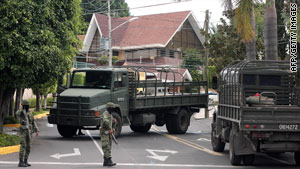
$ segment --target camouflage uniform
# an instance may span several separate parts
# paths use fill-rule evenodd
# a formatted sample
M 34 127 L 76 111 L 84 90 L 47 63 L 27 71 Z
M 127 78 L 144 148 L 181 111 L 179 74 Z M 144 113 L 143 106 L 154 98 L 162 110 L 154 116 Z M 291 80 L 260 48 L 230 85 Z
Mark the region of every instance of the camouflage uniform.
M 19 109 L 16 113 L 17 116 L 19 117 L 21 125 L 19 129 L 20 141 L 19 159 L 20 159 L 19 167 L 24 167 L 29 166 L 31 165 L 27 162 L 31 147 L 32 134 L 38 132 L 39 132 L 38 126 L 37 125 L 34 119 L 32 112 L 28 111 L 27 113 L 25 109 Z M 25 99 L 22 103 L 23 107 L 30 103 L 26 100 Z
M 111 153 L 112 141 L 112 137 L 110 133 L 108 132 L 113 131 L 113 118 L 112 114 L 107 111 L 103 111 L 105 112 L 102 115 L 102 117 L 99 130 L 100 130 L 100 134 L 102 146 L 102 149 L 104 153 L 104 161 L 103 165 L 106 166 L 110 166 L 117 165 L 111 161 Z M 110 102 L 105 106 L 108 108 L 113 108 L 114 106 L 114 104 Z

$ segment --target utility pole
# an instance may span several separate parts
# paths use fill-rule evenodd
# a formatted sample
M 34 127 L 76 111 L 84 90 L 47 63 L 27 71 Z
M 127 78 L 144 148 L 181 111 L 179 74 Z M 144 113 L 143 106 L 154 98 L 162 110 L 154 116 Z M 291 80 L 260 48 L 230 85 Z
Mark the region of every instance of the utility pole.
M 207 85 L 205 90 L 205 94 L 208 95 L 208 80 L 209 82 L 208 75 L 208 49 L 206 46 L 205 51 L 205 70 Z M 208 42 L 208 36 L 209 20 L 209 10 L 206 10 L 205 21 L 205 44 L 209 43 Z M 209 113 L 208 108 L 205 108 L 205 118 L 209 118 Z
M 108 14 L 107 12 L 108 18 L 108 31 L 109 47 L 109 65 L 111 68 L 112 64 L 112 45 L 111 30 L 111 17 L 110 12 L 111 14 L 110 5 L 110 0 L 107 0 L 108 8 Z

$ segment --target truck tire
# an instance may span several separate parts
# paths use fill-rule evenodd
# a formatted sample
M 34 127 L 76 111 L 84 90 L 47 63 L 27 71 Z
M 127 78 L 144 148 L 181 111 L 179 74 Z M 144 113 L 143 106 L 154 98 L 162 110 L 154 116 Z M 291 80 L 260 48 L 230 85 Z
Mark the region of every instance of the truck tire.
M 236 155 L 235 153 L 234 146 L 233 136 L 231 133 L 230 137 L 229 150 L 229 155 L 230 161 L 232 165 L 240 165 L 242 159 L 240 155 Z
M 145 133 L 149 131 L 152 125 L 150 124 L 148 124 L 144 126 L 138 126 L 130 125 L 131 130 L 135 132 Z
M 76 133 L 78 129 L 79 128 L 73 127 L 75 126 L 61 125 L 57 125 L 57 128 L 59 133 L 62 137 L 69 138 L 74 136 L 75 134 L 76 136 Z
M 190 117 L 187 110 L 185 109 L 180 109 L 180 111 L 175 115 L 171 114 L 167 116 L 166 122 L 166 126 L 169 133 L 172 134 L 182 134 L 186 133 L 187 130 L 189 125 L 189 119 Z
M 295 152 L 294 155 L 295 161 L 297 166 L 300 166 L 300 152 Z
M 211 141 L 212 147 L 215 152 L 223 152 L 225 148 L 225 141 L 224 143 L 219 135 L 219 138 L 216 134 L 216 124 L 214 123 L 212 123 L 211 137 Z
M 255 157 L 255 155 L 254 154 L 251 154 L 247 155 L 243 155 L 242 160 L 244 165 L 249 166 L 251 166 L 253 164 Z
M 117 127 L 114 128 L 115 132 L 114 134 L 117 139 L 119 136 L 120 136 L 122 128 L 122 122 L 121 118 L 119 114 L 115 112 L 112 112 L 112 115 L 115 120 L 116 118 L 116 124 L 114 124 L 112 125 Z

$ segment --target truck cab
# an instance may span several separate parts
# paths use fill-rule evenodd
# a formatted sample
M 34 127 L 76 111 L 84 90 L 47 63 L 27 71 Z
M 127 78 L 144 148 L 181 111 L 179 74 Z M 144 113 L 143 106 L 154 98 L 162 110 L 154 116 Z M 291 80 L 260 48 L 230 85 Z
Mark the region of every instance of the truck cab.
M 77 129 L 95 127 L 92 129 L 98 129 L 101 114 L 106 110 L 106 102 L 112 102 L 116 104 L 116 108 L 113 115 L 118 121 L 119 125 L 117 126 L 120 133 L 122 123 L 129 123 L 126 119 L 128 112 L 128 108 L 129 104 L 128 99 L 128 73 L 127 69 L 115 68 L 103 68 L 101 69 L 84 69 L 74 70 L 71 77 L 71 81 L 69 87 L 59 94 L 57 98 L 57 105 L 51 108 L 48 120 L 50 124 L 57 124 L 57 127 L 60 134 L 65 137 L 71 137 L 76 134 Z

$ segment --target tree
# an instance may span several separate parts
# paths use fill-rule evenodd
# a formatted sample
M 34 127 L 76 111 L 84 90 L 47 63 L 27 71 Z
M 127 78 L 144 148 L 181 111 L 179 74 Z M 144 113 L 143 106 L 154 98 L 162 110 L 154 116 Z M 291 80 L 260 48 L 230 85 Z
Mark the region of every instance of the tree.
M 189 48 L 184 51 L 184 56 L 185 56 L 183 60 L 182 67 L 188 69 L 193 79 L 193 81 L 200 81 L 200 73 L 199 75 L 200 66 L 203 65 L 203 62 L 200 54 L 197 49 Z
M 98 61 L 100 65 L 107 65 L 108 63 L 108 56 L 104 55 L 106 56 L 102 56 L 101 59 L 100 57 Z M 119 59 L 118 56 L 113 56 L 112 58 L 112 62 L 113 66 Z
M 236 0 L 237 6 L 236 10 L 235 8 L 234 22 L 237 30 L 242 39 L 246 46 L 246 59 L 249 60 L 256 60 L 256 50 L 255 23 L 255 19 L 254 6 L 256 1 L 257 3 L 257 0 Z M 232 0 L 223 0 L 223 3 L 225 7 L 225 10 L 232 10 Z
M 275 4 L 277 16 L 277 27 L 278 47 L 278 55 L 281 60 L 284 60 L 286 58 L 287 54 L 286 49 L 288 42 L 289 37 L 288 36 L 285 26 L 284 18 L 282 17 L 282 13 L 284 9 L 284 1 L 282 0 L 275 0 Z
M 106 14 L 107 12 L 107 2 L 104 2 L 100 0 L 82 0 L 81 7 L 82 7 L 84 22 L 85 20 L 86 25 L 88 25 L 92 17 L 93 13 L 99 13 Z M 114 0 L 113 2 L 112 0 L 111 6 L 112 16 L 119 17 L 126 17 L 130 15 L 129 10 L 128 4 L 124 1 L 126 0 Z
M 273 0 L 266 0 L 266 4 L 264 18 L 264 40 L 265 52 L 265 56 L 266 60 L 278 60 L 278 51 L 277 46 L 278 42 L 277 33 L 277 15 L 275 5 L 275 1 Z
M 81 16 L 80 0 L 54 0 L 50 1 L 28 0 L 15 0 L 13 1 L 2 1 L 0 8 L 0 85 L 0 132 L 3 131 L 3 118 L 7 113 L 5 108 L 8 104 L 8 100 L 14 92 L 16 88 L 30 88 L 38 84 L 42 84 L 50 80 L 54 80 L 68 70 L 71 66 L 72 56 L 74 56 L 80 41 L 77 37 L 77 33 L 79 32 Z
M 222 24 L 218 24 L 216 29 L 214 33 L 208 35 L 208 39 L 209 43 L 208 44 L 204 44 L 204 46 L 208 48 L 210 54 L 209 63 L 210 66 L 216 66 L 216 72 L 218 73 L 227 65 L 234 61 L 239 60 L 244 60 L 245 58 L 245 45 L 242 40 L 240 36 L 238 34 L 236 29 L 234 25 L 228 24 L 226 22 L 222 17 L 220 20 Z M 201 34 L 205 34 L 204 30 Z

